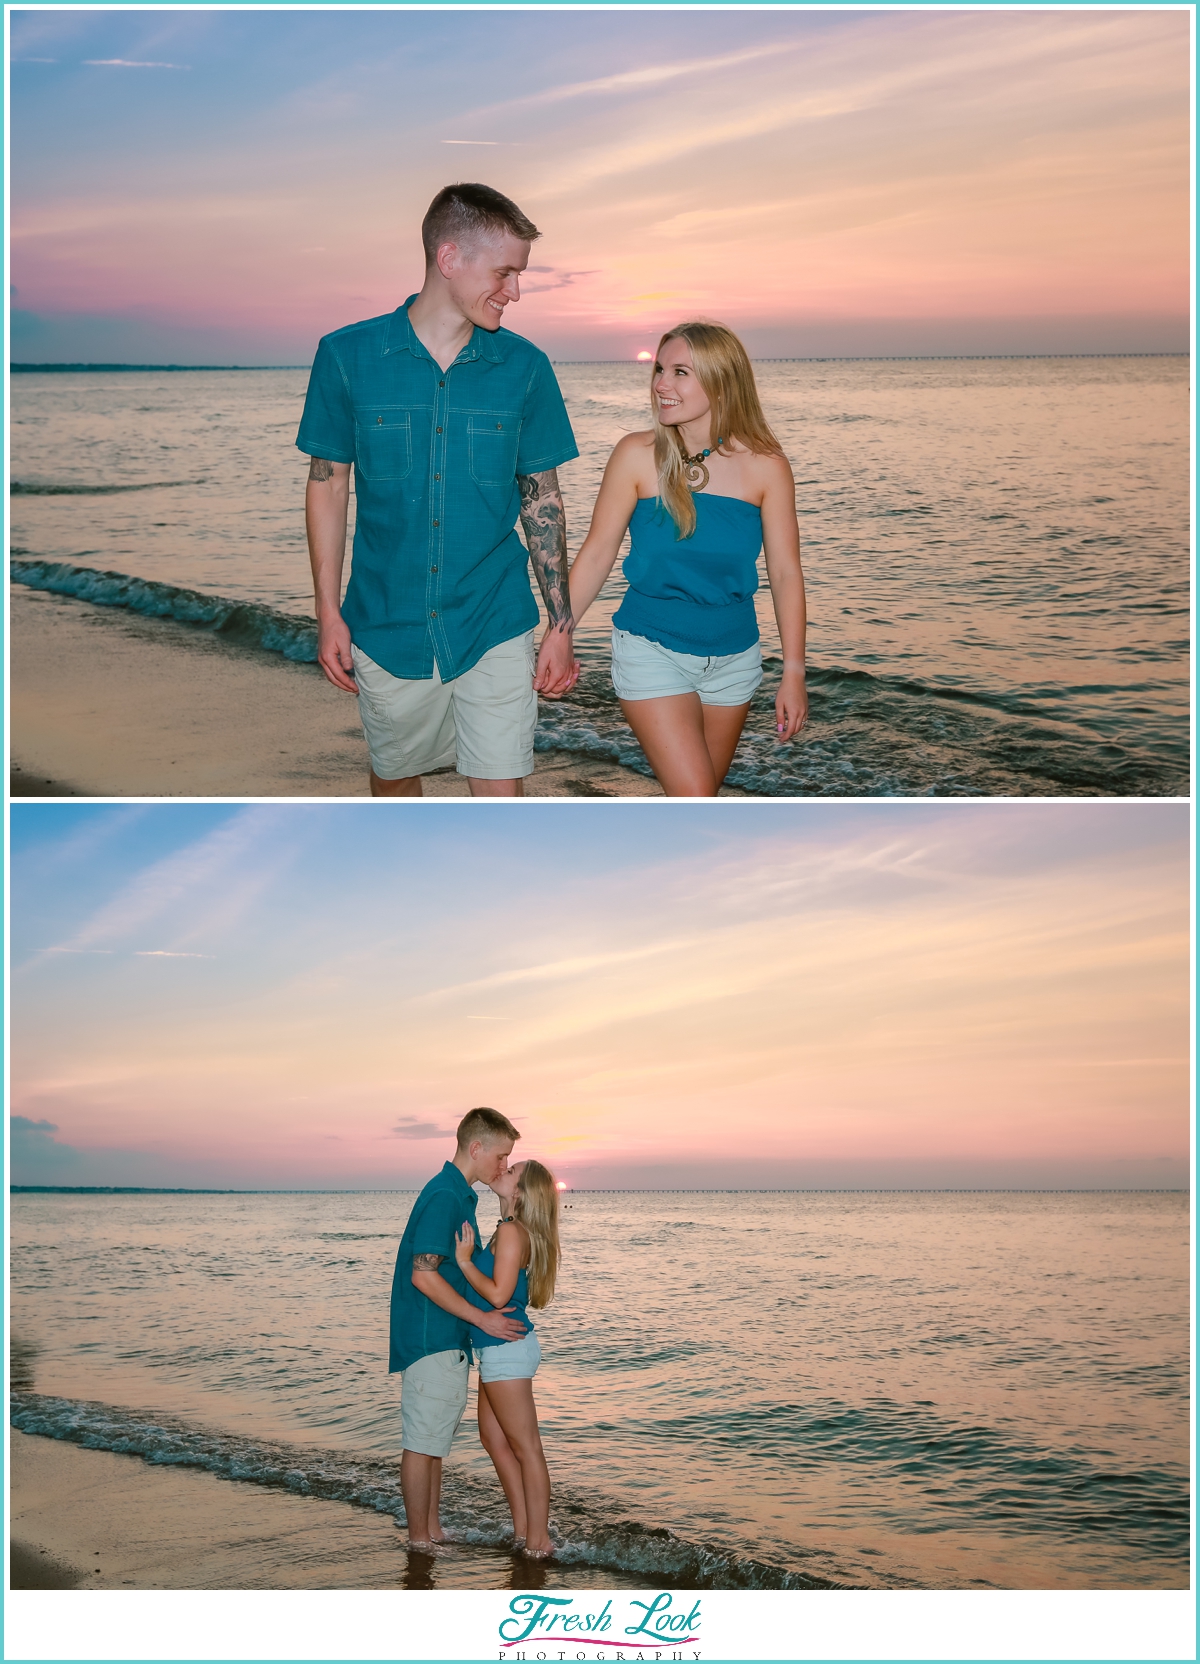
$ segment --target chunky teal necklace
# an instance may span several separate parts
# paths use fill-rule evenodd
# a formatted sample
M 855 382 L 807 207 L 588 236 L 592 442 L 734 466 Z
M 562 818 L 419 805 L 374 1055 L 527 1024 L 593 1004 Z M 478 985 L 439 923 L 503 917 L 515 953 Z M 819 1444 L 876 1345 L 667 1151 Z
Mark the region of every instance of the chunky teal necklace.
M 685 484 L 694 492 L 703 490 L 709 483 L 710 475 L 705 463 L 714 450 L 718 450 L 723 442 L 719 435 L 714 444 L 693 456 L 689 456 L 685 453 L 683 459 L 685 470 Z

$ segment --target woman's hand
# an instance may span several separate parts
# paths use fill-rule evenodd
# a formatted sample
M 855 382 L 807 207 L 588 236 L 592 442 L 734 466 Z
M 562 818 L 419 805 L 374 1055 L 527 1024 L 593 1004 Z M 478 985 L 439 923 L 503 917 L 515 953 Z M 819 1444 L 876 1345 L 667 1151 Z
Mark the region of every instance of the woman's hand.
M 464 1221 L 461 1231 L 456 1237 L 456 1246 L 455 1250 L 456 1260 L 460 1266 L 470 1265 L 475 1247 L 475 1238 L 473 1229 L 469 1221 Z
M 797 668 L 785 668 L 775 700 L 777 737 L 780 743 L 788 742 L 805 726 L 808 715 L 808 698 L 804 670 Z

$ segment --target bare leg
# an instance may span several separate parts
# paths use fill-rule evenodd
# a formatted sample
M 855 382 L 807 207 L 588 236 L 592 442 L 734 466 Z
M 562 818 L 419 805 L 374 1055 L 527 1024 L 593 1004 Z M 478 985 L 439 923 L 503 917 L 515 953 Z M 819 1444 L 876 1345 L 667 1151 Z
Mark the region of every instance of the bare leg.
M 478 1419 L 480 1439 L 494 1464 L 510 1508 L 515 1536 L 520 1540 L 527 1537 L 527 1520 L 521 1464 L 510 1446 L 488 1398 L 486 1386 L 480 1381 L 478 1395 Z
M 705 739 L 718 786 L 723 783 L 734 756 L 750 708 L 748 703 L 737 706 L 702 705 L 702 713 Z
M 428 1513 L 429 1536 L 431 1541 L 437 1543 L 447 1541 L 440 1524 L 440 1495 L 443 1465 L 442 1458 L 432 1458 L 433 1468 L 431 1477 Z
M 423 793 L 421 776 L 409 777 L 392 780 L 383 779 L 370 770 L 370 792 L 373 797 L 421 797 Z
M 621 700 L 621 708 L 667 796 L 715 796 L 731 761 L 750 706 L 704 706 L 696 693 L 641 700 Z
M 434 1540 L 433 1531 L 441 1532 L 437 1522 L 437 1508 L 440 1495 L 441 1459 L 405 1449 L 401 1459 L 401 1484 L 411 1547 L 426 1547 Z
M 488 1382 L 485 1390 L 489 1406 L 520 1466 L 526 1516 L 526 1553 L 545 1556 L 553 1551 L 548 1531 L 550 1481 L 539 1432 L 531 1378 Z
M 476 778 L 467 776 L 472 797 L 524 797 L 523 779 L 496 780 Z

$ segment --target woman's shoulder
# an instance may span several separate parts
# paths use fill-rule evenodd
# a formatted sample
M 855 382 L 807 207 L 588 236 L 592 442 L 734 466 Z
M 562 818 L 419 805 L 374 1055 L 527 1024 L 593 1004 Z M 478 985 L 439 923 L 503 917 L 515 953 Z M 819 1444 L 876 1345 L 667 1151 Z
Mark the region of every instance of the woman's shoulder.
M 636 467 L 648 459 L 653 462 L 654 432 L 647 430 L 628 433 L 618 440 L 611 453 L 610 463 Z
M 783 490 L 791 492 L 794 488 L 794 479 L 789 460 L 781 453 L 765 453 L 742 450 L 738 457 L 745 478 L 766 494 L 775 491 Z

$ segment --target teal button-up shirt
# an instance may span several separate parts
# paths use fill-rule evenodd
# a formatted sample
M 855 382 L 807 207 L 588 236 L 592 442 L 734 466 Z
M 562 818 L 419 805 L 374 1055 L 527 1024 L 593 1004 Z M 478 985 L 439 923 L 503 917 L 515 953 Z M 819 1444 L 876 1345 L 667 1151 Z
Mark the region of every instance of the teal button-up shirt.
M 296 444 L 305 454 L 354 465 L 356 520 L 351 575 L 342 611 L 355 645 L 392 674 L 407 679 L 432 679 L 435 660 L 442 680 L 452 680 L 468 670 L 491 648 L 534 627 L 538 616 L 529 580 L 527 550 L 515 531 L 520 505 L 517 477 L 554 468 L 579 454 L 556 377 L 546 355 L 516 333 L 475 328 L 468 344 L 444 372 L 416 336 L 408 317 L 413 295 L 395 312 L 338 330 L 319 341 Z
M 453 1290 L 472 1303 L 477 1301 L 455 1258 L 455 1242 L 464 1222 L 469 1222 L 475 1230 L 477 1197 L 460 1170 L 450 1161 L 422 1190 L 413 1207 L 400 1244 L 393 1279 L 390 1313 L 389 1373 L 402 1371 L 423 1356 L 460 1347 L 470 1357 L 469 1328 L 467 1322 L 443 1310 L 412 1285 L 412 1257 L 424 1254 L 442 1255 L 444 1261 L 437 1269 Z

